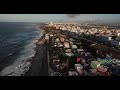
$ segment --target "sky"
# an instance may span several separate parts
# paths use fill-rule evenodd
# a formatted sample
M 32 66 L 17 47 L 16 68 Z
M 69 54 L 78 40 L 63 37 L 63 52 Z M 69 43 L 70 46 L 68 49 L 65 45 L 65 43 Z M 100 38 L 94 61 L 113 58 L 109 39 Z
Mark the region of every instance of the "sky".
M 52 22 L 67 21 L 65 22 L 70 21 L 77 21 L 81 22 L 94 21 L 99 21 L 111 23 L 120 23 L 120 14 L 81 14 L 79 15 L 75 18 L 70 17 L 66 14 L 0 14 L 0 22 L 47 22 L 54 21 Z

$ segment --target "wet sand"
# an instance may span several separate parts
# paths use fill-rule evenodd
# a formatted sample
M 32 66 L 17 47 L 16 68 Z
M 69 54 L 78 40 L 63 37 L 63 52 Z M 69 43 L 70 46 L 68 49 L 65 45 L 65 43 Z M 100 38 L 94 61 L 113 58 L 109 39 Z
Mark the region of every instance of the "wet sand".
M 29 69 L 25 74 L 24 76 L 49 76 L 48 69 L 47 53 L 47 45 L 44 41 L 43 37 L 41 37 L 36 44 L 37 44 L 36 48 L 36 52 L 34 57 L 32 59 L 32 63 L 30 64 L 32 64 Z

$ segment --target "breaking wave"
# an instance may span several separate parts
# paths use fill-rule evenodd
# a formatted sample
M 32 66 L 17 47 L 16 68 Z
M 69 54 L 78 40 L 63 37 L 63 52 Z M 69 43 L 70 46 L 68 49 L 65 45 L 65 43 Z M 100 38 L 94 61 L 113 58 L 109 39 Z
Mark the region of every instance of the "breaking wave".
M 7 66 L 0 72 L 0 76 L 19 76 L 23 75 L 27 70 L 28 72 L 30 65 L 31 67 L 31 60 L 30 59 L 34 56 L 35 52 L 35 46 L 36 48 L 35 41 L 36 43 L 38 39 L 42 36 L 42 32 L 41 32 L 37 30 L 37 31 L 34 32 L 37 33 L 35 37 L 32 39 L 25 41 L 28 43 L 22 48 L 24 49 L 19 52 L 19 55 L 15 61 L 14 59 L 14 61 L 11 65 Z M 25 27 L 28 29 L 34 29 L 30 26 L 27 26 L 29 27 Z M 13 52 L 9 54 L 7 55 L 10 56 L 11 56 L 15 53 Z M 32 33 L 31 34 L 32 36 Z

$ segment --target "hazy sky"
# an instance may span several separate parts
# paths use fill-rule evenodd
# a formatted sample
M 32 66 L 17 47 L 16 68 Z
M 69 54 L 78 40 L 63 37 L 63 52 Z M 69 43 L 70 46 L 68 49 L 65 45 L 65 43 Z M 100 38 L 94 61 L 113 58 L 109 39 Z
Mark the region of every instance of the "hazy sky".
M 0 22 L 4 21 L 5 22 L 41 22 L 56 21 L 81 21 L 79 22 L 86 21 L 96 21 L 111 22 L 119 22 L 120 24 L 120 14 L 81 14 L 76 18 L 71 18 L 66 15 L 68 14 L 0 14 Z

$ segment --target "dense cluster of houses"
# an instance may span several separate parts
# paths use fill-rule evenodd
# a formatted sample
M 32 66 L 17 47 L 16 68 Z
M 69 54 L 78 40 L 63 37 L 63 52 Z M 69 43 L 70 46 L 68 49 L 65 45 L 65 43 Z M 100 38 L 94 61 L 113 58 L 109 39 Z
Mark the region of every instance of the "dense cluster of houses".
M 102 25 L 104 26 L 94 24 L 92 25 L 87 24 L 85 25 L 77 24 L 73 23 L 75 24 L 61 23 L 56 23 L 50 22 L 52 23 L 48 24 L 48 26 L 53 27 L 57 30 L 61 30 L 66 31 L 66 30 L 72 32 L 78 33 L 80 34 L 84 34 L 91 37 L 91 35 L 94 35 L 97 41 L 99 41 L 99 42 L 104 44 L 109 43 L 109 46 L 114 47 L 120 48 L 120 30 L 118 29 L 112 29 L 112 30 L 106 25 Z M 114 37 L 116 38 L 111 38 Z
M 117 36 L 111 35 L 101 35 L 97 34 L 99 35 L 94 35 L 94 37 L 90 35 L 87 35 L 84 37 L 90 40 L 92 40 L 101 44 L 108 45 L 106 46 L 113 47 L 119 49 L 120 47 L 120 42 L 119 38 L 115 37 Z
M 118 29 L 110 29 L 110 26 L 106 25 L 92 24 L 93 25 L 89 24 L 85 24 L 73 23 L 54 23 L 52 22 L 48 24 L 48 26 L 53 27 L 58 30 L 67 30 L 72 32 L 81 33 L 91 34 L 94 35 L 92 34 L 106 35 L 113 35 L 120 36 L 120 30 Z
M 79 36 L 78 38 L 76 34 L 77 39 L 73 38 L 72 34 L 71 33 L 73 32 L 66 33 L 63 31 L 55 33 L 53 31 L 46 34 L 45 33 L 45 38 L 48 44 L 49 48 L 49 63 L 51 68 L 54 72 L 51 73 L 52 76 L 104 76 L 119 75 L 120 73 L 120 64 L 119 60 L 115 59 L 113 59 L 110 55 L 106 53 L 104 57 L 97 57 L 97 60 L 93 54 L 89 52 L 81 46 L 85 44 L 84 43 L 80 41 Z M 109 37 L 108 39 L 110 39 Z

